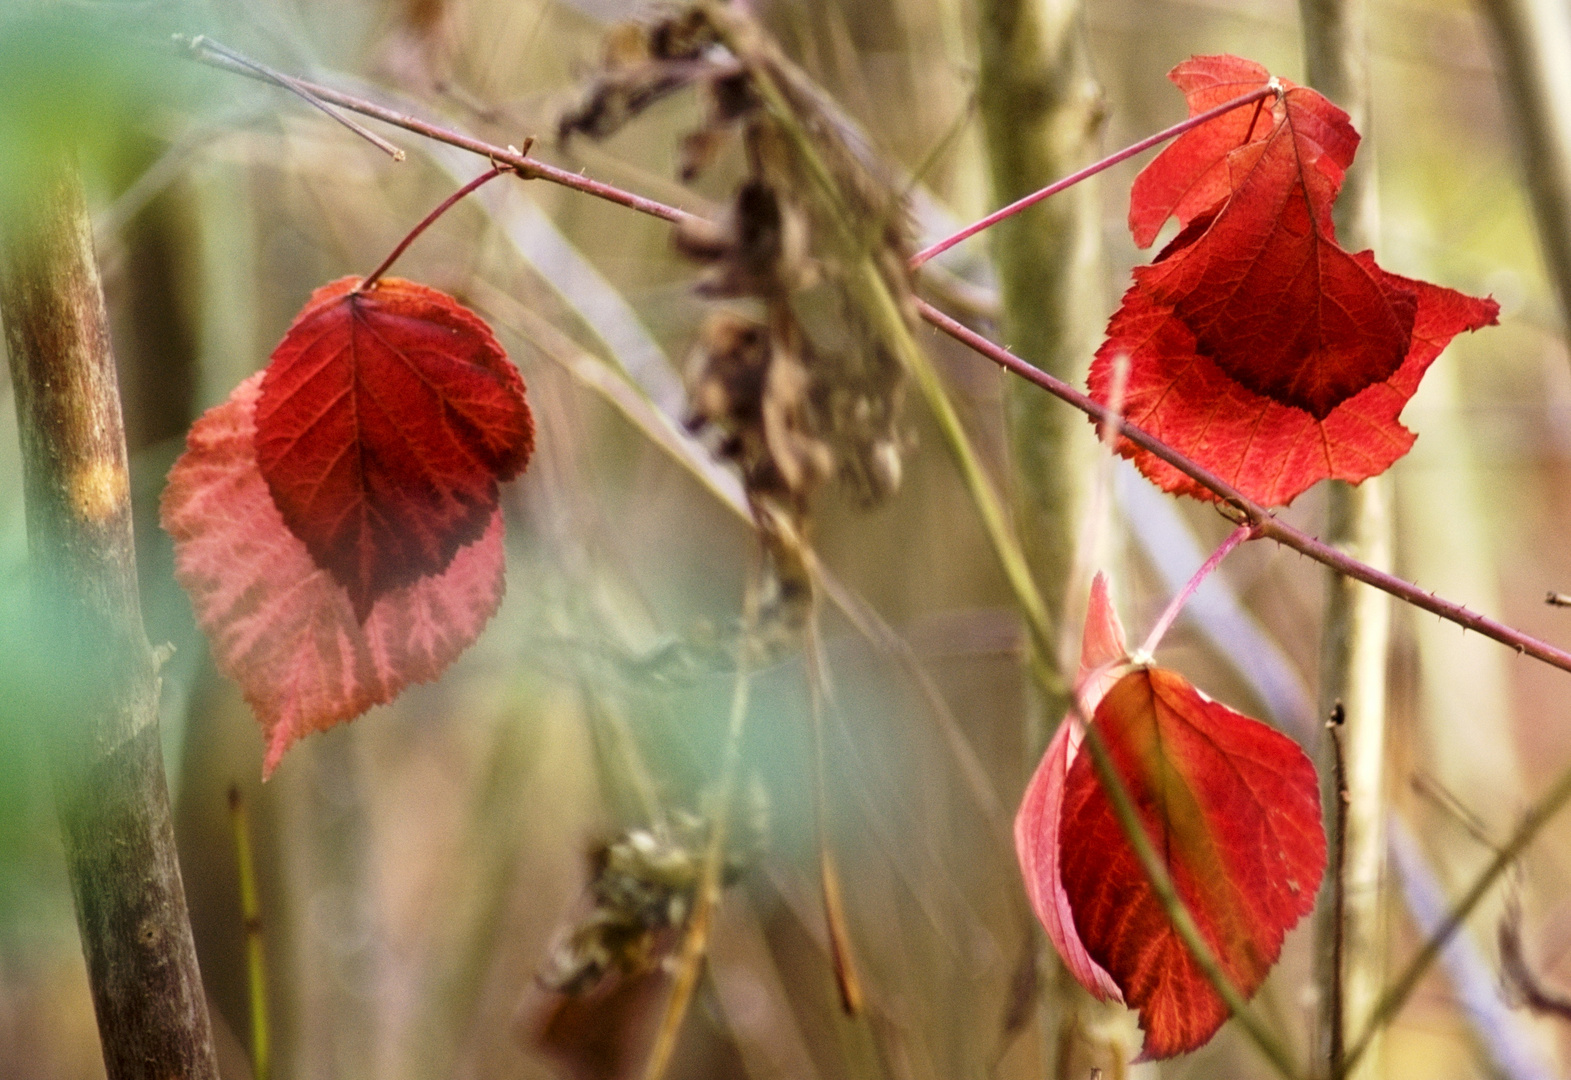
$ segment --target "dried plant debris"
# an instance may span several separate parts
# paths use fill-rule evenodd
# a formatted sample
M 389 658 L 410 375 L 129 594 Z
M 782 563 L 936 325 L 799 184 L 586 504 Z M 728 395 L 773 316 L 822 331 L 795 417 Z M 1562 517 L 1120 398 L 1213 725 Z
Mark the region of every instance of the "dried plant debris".
M 811 597 L 804 563 L 811 496 L 828 480 L 838 478 L 862 504 L 876 504 L 898 488 L 907 440 L 901 425 L 905 372 L 867 309 L 866 268 L 871 263 L 910 326 L 914 315 L 907 262 L 912 246 L 904 203 L 863 140 L 753 22 L 734 9 L 712 2 L 661 8 L 649 21 L 621 26 L 610 34 L 605 69 L 559 126 L 560 136 L 604 137 L 674 89 L 692 87 L 705 98 L 705 122 L 684 140 L 681 170 L 686 180 L 704 169 L 727 141 L 739 141 L 747 167 L 722 221 L 688 223 L 675 232 L 678 249 L 705 267 L 695 287 L 702 296 L 728 302 L 708 316 L 688 364 L 691 430 L 708 435 L 717 454 L 737 465 L 770 551 L 778 612 Z
M 701 874 L 709 833 L 708 823 L 698 816 L 678 813 L 668 823 L 653 827 L 634 827 L 609 840 L 597 843 L 590 849 L 589 913 L 558 940 L 539 979 L 546 989 L 570 995 L 583 995 L 596 991 L 608 976 L 635 977 L 653 970 L 671 951 L 692 909 Z M 723 869 L 722 883 L 729 886 L 761 857 L 767 833 L 767 806 L 762 787 L 754 783 L 731 831 Z
M 648 22 L 618 24 L 609 31 L 604 41 L 601 70 L 590 82 L 580 102 L 558 120 L 558 139 L 564 142 L 577 133 L 598 139 L 608 137 L 657 101 L 690 84 L 712 82 L 725 62 L 717 35 L 699 11 L 664 11 Z M 738 68 L 733 61 L 730 65 L 733 74 Z

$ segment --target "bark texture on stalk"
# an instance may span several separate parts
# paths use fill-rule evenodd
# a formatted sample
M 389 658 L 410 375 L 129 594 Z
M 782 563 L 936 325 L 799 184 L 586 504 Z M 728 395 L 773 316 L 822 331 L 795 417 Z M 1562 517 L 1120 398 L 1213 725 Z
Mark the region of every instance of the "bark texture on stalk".
M 176 855 L 157 721 L 160 666 L 145 636 L 139 606 L 125 440 L 107 321 L 81 186 L 69 155 L 60 153 L 19 188 L 12 186 L 0 211 L 0 301 L 20 429 L 34 612 L 29 640 L 37 645 L 38 724 L 46 740 L 68 867 L 108 1080 L 216 1080 L 217 1068 Z
M 1101 90 L 1092 73 L 1079 0 L 983 0 L 978 4 L 979 106 L 985 133 L 995 206 L 1012 202 L 1093 161 L 1098 155 L 1098 136 L 1104 112 Z M 988 235 L 1003 302 L 1003 337 L 1018 354 L 1067 381 L 1080 383 L 1100 338 L 1107 311 L 1100 235 L 1101 217 L 1097 182 L 1085 181 L 993 227 Z M 1039 392 L 1019 380 L 1007 380 L 1004 391 L 1016 515 L 1028 561 L 1051 614 L 1061 617 L 1074 568 L 1095 435 L 1084 419 L 1045 400 Z M 1067 701 L 1042 702 L 1044 720 L 1053 724 L 1067 710 Z M 1039 754 L 1048 732 L 1039 729 L 1029 750 Z
M 979 82 L 978 97 L 995 206 L 1006 205 L 1096 160 L 1104 110 L 1101 90 L 1092 73 L 1080 0 L 983 0 L 977 5 Z M 1083 182 L 991 228 L 987 235 L 1000 286 L 1003 338 L 1021 355 L 1070 383 L 1082 383 L 1106 317 L 1099 188 L 1095 179 Z M 1081 416 L 1057 407 L 1024 381 L 1009 379 L 1003 387 L 1014 513 L 1031 572 L 1051 614 L 1059 621 L 1060 653 L 1077 658 L 1080 619 L 1066 616 L 1092 467 L 1093 431 Z M 1122 1050 L 1091 1034 L 1087 1015 L 1096 1005 L 1061 969 L 1056 969 L 1051 991 L 1057 1029 L 1048 1055 L 1058 1076 L 1082 1076 L 1094 1068 L 1123 1075 Z M 1026 777 L 1070 703 L 1033 685 L 1025 732 Z M 1033 986 L 1038 935 L 1030 934 L 1016 983 Z M 1024 1022 L 1026 1012 L 1013 1008 L 1005 1027 Z M 1063 655 L 1041 658 L 1050 666 L 1066 667 Z
M 1541 249 L 1565 320 L 1571 323 L 1571 7 L 1562 0 L 1480 0 L 1480 7 L 1493 29 L 1508 113 L 1516 122 L 1527 185 L 1537 222 Z
M 1321 653 L 1320 717 L 1327 718 L 1340 705 L 1347 799 L 1344 830 L 1334 828 L 1339 807 L 1331 739 L 1323 739 L 1319 765 L 1331 849 L 1326 889 L 1342 889 L 1342 903 L 1321 903 L 1317 927 L 1317 984 L 1322 987 L 1319 1054 L 1338 1076 L 1347 1036 L 1361 1032 L 1382 989 L 1384 970 L 1381 891 L 1384 861 L 1386 674 L 1391 612 L 1389 596 L 1332 572 L 1328 578 Z M 1373 247 L 1380 227 L 1370 120 L 1365 0 L 1301 0 L 1308 83 L 1347 111 L 1364 139 L 1336 207 L 1336 227 L 1343 246 L 1355 251 Z M 1390 480 L 1378 476 L 1356 487 L 1334 481 L 1328 495 L 1327 541 L 1379 569 L 1391 569 Z M 1379 1075 L 1379 1046 L 1376 1042 L 1360 1061 L 1355 1076 Z

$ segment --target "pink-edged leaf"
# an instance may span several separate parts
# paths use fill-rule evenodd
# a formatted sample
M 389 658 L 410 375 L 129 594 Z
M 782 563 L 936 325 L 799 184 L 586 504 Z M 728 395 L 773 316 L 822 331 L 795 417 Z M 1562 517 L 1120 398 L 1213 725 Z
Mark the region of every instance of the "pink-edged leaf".
M 1081 654 L 1075 688 L 1081 709 L 1087 719 L 1093 715 L 1103 696 L 1122 675 L 1114 667 L 1128 658 L 1128 651 L 1124 630 L 1111 601 L 1109 578 L 1100 570 L 1093 577 L 1082 640 Z
M 344 586 L 314 562 L 304 543 L 286 526 L 257 464 L 255 415 L 263 379 L 260 372 L 240 384 L 226 402 L 208 411 L 190 430 L 187 449 L 171 471 L 161 508 L 162 524 L 175 540 L 177 579 L 189 594 L 220 671 L 237 681 L 262 726 L 267 744 L 263 776 L 271 773 L 289 747 L 302 736 L 335 726 L 394 698 L 410 683 L 434 680 L 476 638 L 499 604 L 504 588 L 503 526 L 500 510 L 495 508 L 477 538 L 457 551 L 441 573 L 382 593 L 361 619 Z
M 1060 876 L 1059 824 L 1066 772 L 1077 756 L 1083 733 L 1078 718 L 1072 713 L 1063 718 L 1025 792 L 1014 826 L 1016 850 L 1030 902 L 1056 950 L 1075 979 L 1099 1000 L 1123 1001 L 1123 996 L 1109 974 L 1090 957 L 1080 939 Z M 1102 697 L 1120 677 L 1119 662 L 1128 658 L 1123 629 L 1110 600 L 1106 576 L 1099 572 L 1093 579 L 1075 691 L 1085 716 L 1092 716 Z

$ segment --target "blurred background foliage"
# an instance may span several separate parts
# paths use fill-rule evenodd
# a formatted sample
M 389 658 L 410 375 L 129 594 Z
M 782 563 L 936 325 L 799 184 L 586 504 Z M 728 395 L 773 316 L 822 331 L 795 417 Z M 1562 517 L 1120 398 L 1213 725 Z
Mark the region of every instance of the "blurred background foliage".
M 691 187 L 676 181 L 679 139 L 701 119 L 694 97 L 678 93 L 605 142 L 554 146 L 555 125 L 599 60 L 607 24 L 638 12 L 619 0 L 257 0 L 13 4 L 0 18 L 0 177 L 63 129 L 80 140 L 114 325 L 135 483 L 142 596 L 151 639 L 178 648 L 166 671 L 163 723 L 186 885 L 226 1076 L 249 1077 L 244 937 L 225 792 L 238 784 L 256 829 L 278 1077 L 537 1077 L 635 1074 L 660 982 L 546 1023 L 555 1000 L 536 983 L 564 929 L 588 912 L 586 851 L 619 830 L 701 807 L 719 755 L 751 528 L 662 443 L 684 411 L 678 378 L 705 310 L 663 224 L 543 183 L 501 183 L 456 209 L 405 256 L 397 272 L 451 291 L 487 315 L 525 375 L 541 433 L 531 471 L 509 489 L 509 596 L 486 634 L 443 680 L 303 745 L 262 788 L 258 732 L 235 688 L 211 670 L 156 522 L 158 492 L 192 419 L 260 365 L 313 287 L 369 268 L 477 162 L 399 131 L 387 134 L 410 155 L 398 164 L 279 89 L 190 63 L 168 35 L 205 33 L 281 69 L 383 97 L 506 145 L 537 136 L 536 154 L 699 212 L 714 213 L 742 170 L 734 149 Z M 913 406 L 904 486 L 872 513 L 831 490 L 814 507 L 819 557 L 899 638 L 870 638 L 830 608 L 824 631 L 837 695 L 828 730 L 830 828 L 870 1008 L 859 1022 L 838 1013 L 818 898 L 807 696 L 794 653 L 759 674 L 743 762 L 766 851 L 728 894 L 672 1075 L 772 1077 L 1266 1076 L 1268 1067 L 1230 1028 L 1202 1052 L 1162 1065 L 1127 1065 L 1139 1036 L 1123 1010 L 1091 1007 L 1063 978 L 1041 944 L 1018 880 L 1007 825 L 1042 739 L 1022 679 L 1023 636 L 993 552 L 931 417 Z M 1464 0 L 1371 0 L 1373 111 L 1365 150 L 1379 158 L 1383 265 L 1501 301 L 1502 326 L 1454 345 L 1403 416 L 1422 438 L 1396 470 L 1398 572 L 1551 642 L 1571 637 L 1571 613 L 1543 605 L 1545 590 L 1571 590 L 1571 354 L 1543 269 L 1484 24 Z M 1390 659 L 1390 803 L 1409 848 L 1387 877 L 1390 968 L 1418 945 L 1424 883 L 1454 896 L 1571 752 L 1571 701 L 1562 674 L 1399 608 Z M 0 388 L 0 1074 L 67 1080 L 102 1074 L 45 774 L 27 724 L 24 511 L 9 385 Z M 977 106 L 976 12 L 970 0 L 755 0 L 754 11 L 876 149 L 914 178 L 919 230 L 930 239 L 991 207 Z M 1293 554 L 1253 544 L 1235 555 L 1164 648 L 1164 659 L 1216 696 L 1311 741 L 1322 571 Z M 1109 150 L 1180 118 L 1183 103 L 1163 74 L 1190 53 L 1238 52 L 1301 80 L 1299 9 L 1287 0 L 1086 0 L 1085 21 Z M 1566 1027 L 1507 1010 L 1495 981 L 1496 905 L 1479 916 L 1394 1023 L 1378 1071 L 1431 1078 L 1558 1075 L 1571 1050 Z M 1162 499 L 1118 466 L 1109 562 L 1132 634 L 1143 629 L 1228 526 L 1211 510 Z M 1548 985 L 1571 985 L 1571 822 L 1554 823 L 1512 880 L 1528 960 Z M 1014 477 L 998 371 L 923 330 L 970 433 L 1001 485 Z M 1263 992 L 1262 1010 L 1307 1054 L 1314 1006 L 1307 921 Z M 1100 322 L 1137 261 L 1122 218 L 1137 159 L 1102 179 Z M 947 292 L 984 320 L 998 313 L 985 243 L 946 259 Z M 1318 529 L 1323 497 L 1312 491 L 1286 514 Z

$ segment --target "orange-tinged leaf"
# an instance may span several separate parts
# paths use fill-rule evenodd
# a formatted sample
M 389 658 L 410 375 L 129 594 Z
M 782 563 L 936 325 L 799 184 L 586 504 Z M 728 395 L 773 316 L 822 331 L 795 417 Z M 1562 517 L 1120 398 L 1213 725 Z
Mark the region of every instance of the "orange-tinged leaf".
M 1099 1000 L 1124 1000 L 1112 977 L 1088 955 L 1078 935 L 1059 871 L 1059 821 L 1066 771 L 1078 754 L 1082 733 L 1074 713 L 1064 716 L 1025 792 L 1013 826 L 1016 849 L 1030 902 L 1055 948 L 1074 978 Z M 1106 576 L 1099 572 L 1092 582 L 1076 690 L 1082 712 L 1092 715 L 1105 692 L 1118 680 L 1117 665 L 1127 657 L 1123 628 L 1111 604 Z
M 262 726 L 267 743 L 263 775 L 270 774 L 290 745 L 306 734 L 332 727 L 398 695 L 408 683 L 433 680 L 476 638 L 501 601 L 504 558 L 501 512 L 494 508 L 480 535 L 457 551 L 442 573 L 382 593 L 361 618 L 344 587 L 314 562 L 304 543 L 285 525 L 256 463 L 255 414 L 264 376 L 260 372 L 239 385 L 226 402 L 210 410 L 191 428 L 187 450 L 172 469 L 162 503 L 162 524 L 175 540 L 177 578 L 189 594 L 220 671 L 237 681 Z
M 1297 745 L 1279 733 L 1204 696 L 1174 671 L 1147 667 L 1125 675 L 1101 700 L 1093 722 L 1181 896 L 1229 977 L 1246 996 L 1256 991 L 1279 954 L 1286 931 L 1312 910 L 1327 856 L 1315 769 Z M 1086 953 L 1112 977 L 1130 1006 L 1138 1009 L 1145 1036 L 1144 1058 L 1165 1058 L 1197 1048 L 1208 1040 L 1227 1018 L 1228 1010 L 1173 929 L 1084 754 L 1067 769 L 1059 829 L 1062 884 Z
M 355 291 L 360 279 L 348 277 L 317 289 L 274 351 L 256 409 L 256 459 L 276 506 L 315 561 L 346 588 L 356 616 L 365 620 L 378 597 L 444 571 L 460 549 L 482 537 L 498 508 L 497 483 L 522 471 L 533 448 L 533 428 L 521 378 L 484 322 L 443 293 L 403 279 L 385 278 L 365 293 Z

